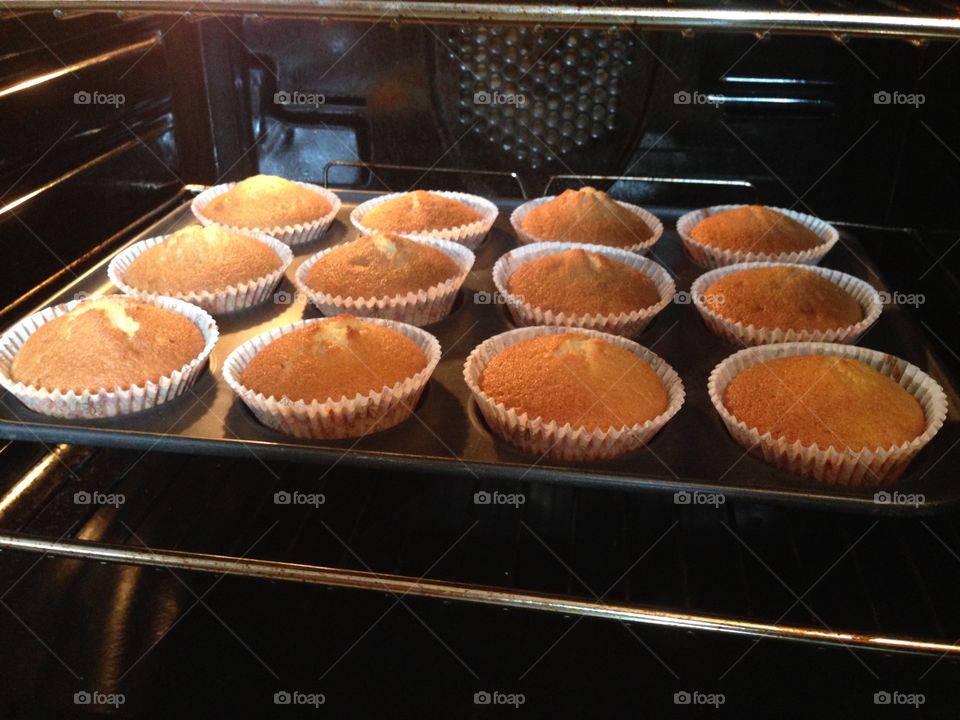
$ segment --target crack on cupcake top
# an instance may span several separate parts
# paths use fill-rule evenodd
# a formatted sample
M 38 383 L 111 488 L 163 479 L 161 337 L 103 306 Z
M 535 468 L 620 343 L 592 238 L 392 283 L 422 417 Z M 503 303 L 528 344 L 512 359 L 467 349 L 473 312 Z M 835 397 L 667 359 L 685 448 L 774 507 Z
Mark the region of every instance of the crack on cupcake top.
M 397 243 L 385 235 L 379 233 L 373 236 L 373 245 L 384 254 L 387 258 L 392 259 L 398 254 L 399 250 Z
M 336 345 L 344 348 L 359 337 L 362 325 L 358 320 L 349 316 L 338 316 L 326 322 L 319 324 L 313 336 L 311 347 L 314 353 L 320 353 L 328 351 L 331 345 Z
M 85 314 L 92 311 L 98 311 L 103 313 L 109 325 L 123 333 L 131 340 L 135 337 L 141 326 L 139 322 L 129 315 L 122 301 L 116 298 L 96 298 L 82 303 L 66 316 L 66 322 L 65 335 L 68 341 L 71 337 L 73 325 Z

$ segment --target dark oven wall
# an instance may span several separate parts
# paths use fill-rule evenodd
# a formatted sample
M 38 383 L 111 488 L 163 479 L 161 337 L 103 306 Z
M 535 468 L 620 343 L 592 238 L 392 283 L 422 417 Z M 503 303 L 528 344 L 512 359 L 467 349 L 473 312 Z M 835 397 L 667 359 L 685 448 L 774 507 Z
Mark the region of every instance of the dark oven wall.
M 84 256 L 117 232 L 170 197 L 182 186 L 174 138 L 168 45 L 160 36 L 163 23 L 152 17 L 126 18 L 106 14 L 38 12 L 0 15 L 0 230 L 4 245 L 4 261 L 0 266 L 0 309 L 54 274 L 66 279 L 82 272 Z

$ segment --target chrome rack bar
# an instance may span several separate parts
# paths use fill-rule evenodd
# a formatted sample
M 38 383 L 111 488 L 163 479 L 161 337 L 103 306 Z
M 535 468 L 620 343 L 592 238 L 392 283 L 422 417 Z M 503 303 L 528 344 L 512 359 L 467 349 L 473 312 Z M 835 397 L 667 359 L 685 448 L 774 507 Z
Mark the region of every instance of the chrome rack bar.
M 756 199 L 756 188 L 750 181 L 701 178 L 688 178 L 641 176 L 593 175 L 561 174 L 551 175 L 543 191 L 543 195 L 549 195 L 549 189 L 556 180 L 575 180 L 579 181 L 590 180 L 597 180 L 619 182 L 641 182 L 667 184 L 718 186 L 740 188 L 752 193 Z
M 566 596 L 514 591 L 510 589 L 448 582 L 303 564 L 172 550 L 160 550 L 74 540 L 50 540 L 35 536 L 0 533 L 0 548 L 130 565 L 154 567 L 347 588 L 503 607 L 558 613 L 650 625 L 760 637 L 769 637 L 815 643 L 858 647 L 887 651 L 960 655 L 960 646 L 911 638 L 893 637 L 764 623 L 642 607 L 596 602 Z
M 406 170 L 421 171 L 425 174 L 432 172 L 454 173 L 472 175 L 508 177 L 514 180 L 517 184 L 524 200 L 528 199 L 528 195 L 522 180 L 516 172 L 440 167 L 430 167 L 413 165 L 395 164 L 346 160 L 334 160 L 326 163 L 323 169 L 322 179 L 323 187 L 328 188 L 329 170 L 334 167 L 379 168 L 393 170 Z
M 538 2 L 458 2 L 447 0 L 392 0 L 388 2 L 377 0 L 211 0 L 200 4 L 186 0 L 59 0 L 55 2 L 32 0 L 7 0 L 2 4 L 6 11 L 47 9 L 68 12 L 83 10 L 178 14 L 192 17 L 253 14 L 294 17 L 328 18 L 406 23 L 495 23 L 590 27 L 624 27 L 666 30 L 750 32 L 764 34 L 776 32 L 827 35 L 843 40 L 850 36 L 869 36 L 917 38 L 960 38 L 960 18 L 951 17 L 858 14 L 852 13 L 717 8 L 672 8 L 614 5 L 562 5 Z

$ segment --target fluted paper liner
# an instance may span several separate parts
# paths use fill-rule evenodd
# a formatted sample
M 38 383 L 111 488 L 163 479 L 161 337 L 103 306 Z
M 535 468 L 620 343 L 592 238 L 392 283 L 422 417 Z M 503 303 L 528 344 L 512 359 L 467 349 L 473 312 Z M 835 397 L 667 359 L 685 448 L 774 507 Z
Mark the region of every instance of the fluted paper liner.
M 510 221 L 520 244 L 525 245 L 548 242 L 564 242 L 563 238 L 538 237 L 526 231 L 523 227 L 523 221 L 528 213 L 537 207 L 556 198 L 558 196 L 547 196 L 527 202 L 517 207 L 510 216 Z M 654 246 L 663 234 L 663 224 L 656 216 L 641 207 L 621 201 L 615 201 L 621 206 L 635 214 L 645 223 L 652 233 L 650 239 L 627 246 L 616 248 L 639 254 L 644 254 Z
M 917 453 L 932 439 L 943 425 L 947 412 L 947 398 L 939 384 L 916 366 L 886 353 L 851 345 L 805 342 L 766 345 L 744 349 L 725 359 L 714 368 L 708 382 L 708 391 L 712 402 L 734 440 L 744 447 L 781 469 L 831 485 L 876 486 L 888 485 L 897 480 Z M 736 418 L 725 406 L 723 397 L 730 381 L 748 368 L 770 360 L 784 357 L 811 354 L 851 358 L 863 362 L 889 377 L 914 396 L 923 408 L 926 423 L 924 432 L 916 438 L 897 446 L 856 451 L 840 451 L 833 447 L 822 449 L 816 445 L 803 445 L 799 440 L 792 443 L 769 432 L 762 434 Z
M 860 279 L 833 269 L 790 263 L 759 262 L 730 265 L 707 272 L 695 280 L 691 288 L 693 303 L 711 332 L 730 342 L 749 346 L 785 342 L 801 342 L 856 343 L 860 336 L 878 320 L 883 308 L 882 300 L 876 289 L 868 283 Z M 729 319 L 709 308 L 704 301 L 706 291 L 717 280 L 744 270 L 768 267 L 799 267 L 810 271 L 834 283 L 857 300 L 863 312 L 863 319 L 854 324 L 825 331 L 815 330 L 799 330 L 791 328 L 765 328 Z
M 273 273 L 235 285 L 229 285 L 213 291 L 202 290 L 183 293 L 167 293 L 166 295 L 194 304 L 215 315 L 231 313 L 255 306 L 270 298 L 282 279 L 285 271 L 292 261 L 293 255 L 289 246 L 271 237 L 258 233 L 247 233 L 251 237 L 270 247 L 278 257 L 281 265 Z M 143 298 L 165 294 L 142 290 L 127 284 L 122 278 L 134 261 L 148 249 L 165 241 L 169 235 L 145 239 L 136 243 L 117 254 L 111 261 L 108 268 L 108 277 L 124 294 Z
M 466 360 L 463 375 L 491 431 L 508 442 L 533 455 L 571 461 L 582 461 L 608 459 L 630 452 L 646 444 L 681 408 L 686 394 L 681 379 L 669 364 L 650 350 L 632 341 L 619 336 L 586 329 L 541 326 L 515 329 L 489 338 L 474 349 Z M 521 414 L 490 397 L 479 387 L 479 378 L 493 357 L 509 346 L 530 338 L 571 332 L 600 338 L 632 353 L 650 365 L 665 386 L 668 396 L 668 408 L 655 418 L 633 426 L 590 431 L 584 427 L 574 428 L 568 423 L 561 426 L 555 421 Z
M 216 197 L 232 189 L 237 183 L 220 184 L 209 188 L 192 200 L 191 209 L 194 215 L 203 225 L 218 224 L 229 230 L 243 234 L 262 234 L 276 239 L 289 246 L 297 246 L 311 242 L 321 237 L 328 229 L 336 217 L 341 207 L 341 202 L 338 196 L 330 190 L 314 184 L 298 181 L 293 181 L 298 185 L 313 191 L 324 197 L 331 206 L 331 210 L 325 215 L 308 222 L 289 225 L 280 225 L 267 228 L 234 226 L 216 222 L 204 214 L 205 207 Z
M 132 414 L 160 405 L 181 395 L 189 389 L 203 371 L 207 360 L 219 337 L 217 324 L 207 312 L 196 306 L 175 298 L 159 296 L 141 298 L 142 301 L 177 312 L 191 320 L 201 332 L 205 341 L 204 348 L 198 356 L 170 374 L 140 386 L 103 388 L 78 394 L 71 390 L 65 393 L 58 389 L 39 388 L 14 381 L 10 375 L 13 359 L 30 335 L 46 323 L 67 313 L 79 304 L 89 300 L 76 300 L 44 309 L 20 321 L 0 338 L 0 384 L 31 410 L 49 416 L 70 419 L 93 419 Z
M 493 226 L 499 213 L 497 206 L 484 198 L 475 195 L 459 192 L 430 190 L 430 193 L 458 201 L 470 207 L 481 215 L 481 219 L 472 223 L 451 228 L 439 229 L 426 229 L 416 232 L 394 233 L 407 239 L 418 240 L 429 238 L 442 239 L 462 245 L 471 250 L 475 250 Z M 381 231 L 363 226 L 362 219 L 370 209 L 382 203 L 409 194 L 405 192 L 397 192 L 373 198 L 355 207 L 350 216 L 351 223 L 363 234 L 370 235 Z
M 375 297 L 359 297 L 332 295 L 310 287 L 306 281 L 307 274 L 317 261 L 336 247 L 326 249 L 312 256 L 302 263 L 295 275 L 295 284 L 320 311 L 327 315 L 349 313 L 357 316 L 383 318 L 420 326 L 439 321 L 450 313 L 458 292 L 474 264 L 475 256 L 469 249 L 460 244 L 433 238 L 421 238 L 415 241 L 431 246 L 443 252 L 455 262 L 459 271 L 457 275 L 437 285 L 400 295 Z
M 555 242 L 546 242 L 522 246 L 503 255 L 495 264 L 493 270 L 493 280 L 516 323 L 523 326 L 540 325 L 591 329 L 628 337 L 641 333 L 671 301 L 675 294 L 676 288 L 672 278 L 664 267 L 634 252 L 606 246 Z M 579 314 L 556 312 L 525 302 L 523 298 L 508 291 L 509 278 L 521 265 L 536 259 L 574 248 L 603 255 L 642 272 L 654 282 L 660 296 L 660 301 L 651 306 L 626 313 L 594 314 Z
M 768 206 L 772 210 L 776 211 L 796 221 L 816 234 L 822 243 L 806 250 L 783 253 L 758 253 L 750 251 L 735 251 L 713 247 L 699 242 L 690 235 L 691 230 L 701 221 L 707 217 L 723 211 L 746 206 L 742 204 L 731 204 L 698 209 L 681 216 L 677 221 L 676 228 L 686 252 L 695 263 L 706 268 L 715 268 L 734 264 L 750 262 L 771 262 L 817 264 L 839 240 L 839 233 L 832 225 L 813 216 L 786 209 Z
M 361 436 L 397 425 L 411 415 L 441 356 L 440 344 L 435 337 L 414 326 L 385 319 L 367 318 L 362 321 L 380 325 L 395 331 L 412 340 L 426 354 L 427 364 L 420 372 L 393 385 L 350 398 L 332 399 L 308 402 L 286 398 L 267 397 L 244 386 L 241 381 L 244 369 L 255 355 L 284 334 L 327 319 L 306 320 L 271 329 L 242 344 L 229 355 L 223 364 L 223 378 L 263 425 L 296 437 L 311 439 L 335 439 Z

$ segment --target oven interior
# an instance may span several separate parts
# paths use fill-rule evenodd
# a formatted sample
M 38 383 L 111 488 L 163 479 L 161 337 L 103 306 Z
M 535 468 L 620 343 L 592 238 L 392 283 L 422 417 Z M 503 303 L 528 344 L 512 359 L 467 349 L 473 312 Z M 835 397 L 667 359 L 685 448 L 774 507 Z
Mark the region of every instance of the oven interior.
M 0 453 L 0 627 L 7 644 L 0 700 L 13 716 L 84 716 L 76 692 L 124 693 L 124 705 L 94 709 L 132 717 L 273 711 L 277 691 L 321 692 L 338 714 L 367 716 L 392 701 L 419 716 L 433 716 L 443 704 L 480 717 L 473 694 L 486 688 L 520 693 L 543 713 L 642 706 L 675 709 L 676 692 L 724 692 L 729 707 L 817 704 L 844 695 L 843 708 L 873 710 L 878 692 L 923 693 L 927 711 L 955 708 L 960 602 L 960 522 L 951 506 L 899 516 L 737 497 L 715 508 L 680 505 L 664 492 L 512 480 L 488 475 L 344 461 L 307 463 L 245 451 L 230 457 L 129 446 L 100 447 L 37 436 L 4 441 Z M 197 189 L 262 172 L 365 194 L 421 187 L 467 191 L 512 203 L 588 183 L 645 206 L 679 209 L 749 200 L 798 209 L 845 224 L 891 290 L 925 299 L 901 310 L 922 333 L 923 356 L 950 378 L 960 377 L 957 264 L 960 238 L 960 118 L 955 97 L 957 8 L 949 3 L 863 3 L 854 28 L 832 20 L 847 4 L 830 1 L 817 6 L 670 4 L 691 16 L 618 23 L 614 13 L 533 22 L 475 17 L 463 22 L 442 2 L 425 21 L 400 3 L 362 18 L 348 4 L 264 3 L 238 11 L 223 4 L 70 3 L 40 8 L 6 2 L 0 12 L 0 227 L 5 245 L 0 298 L 5 326 L 71 286 L 136 236 L 183 216 Z M 766 28 L 737 24 L 735 10 L 793 12 L 807 22 Z M 314 506 L 278 506 L 275 494 L 300 491 L 324 498 Z M 483 491 L 523 496 L 523 505 L 478 505 L 473 497 Z M 796 698 L 796 677 L 814 674 L 824 693 Z M 92 506 L 76 502 L 77 492 L 123 497 L 123 504 Z M 957 467 L 952 444 L 927 463 L 944 471 Z M 496 92 L 524 96 L 522 105 L 482 102 Z

